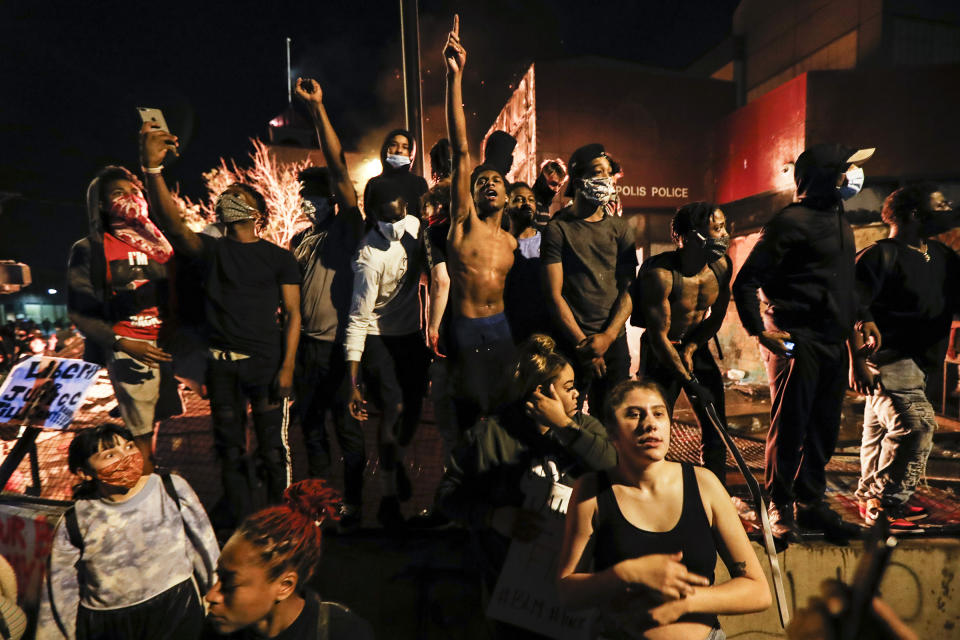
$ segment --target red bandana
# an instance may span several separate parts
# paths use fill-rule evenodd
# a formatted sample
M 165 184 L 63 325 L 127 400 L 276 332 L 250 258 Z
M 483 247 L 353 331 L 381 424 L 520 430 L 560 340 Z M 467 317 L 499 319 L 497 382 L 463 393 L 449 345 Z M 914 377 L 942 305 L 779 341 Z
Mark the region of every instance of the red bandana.
M 118 238 L 146 254 L 155 261 L 162 264 L 168 261 L 173 252 L 172 246 L 155 224 L 148 217 L 148 205 L 146 200 L 139 192 L 116 197 L 112 199 L 109 212 L 111 231 Z

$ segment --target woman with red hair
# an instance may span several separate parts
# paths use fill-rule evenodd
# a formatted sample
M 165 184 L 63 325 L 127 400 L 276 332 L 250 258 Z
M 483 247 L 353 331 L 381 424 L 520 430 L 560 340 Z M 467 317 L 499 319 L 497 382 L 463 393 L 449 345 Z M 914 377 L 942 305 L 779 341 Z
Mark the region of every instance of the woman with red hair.
M 207 619 L 212 632 L 207 637 L 227 637 L 241 640 L 256 638 L 275 638 L 285 640 L 334 640 L 341 638 L 365 640 L 374 638 L 371 628 L 367 622 L 341 605 L 322 601 L 307 585 L 314 573 L 321 556 L 322 523 L 328 518 L 336 518 L 339 496 L 320 479 L 306 479 L 287 488 L 281 505 L 267 508 L 251 515 L 241 524 L 222 550 L 217 569 L 218 582 L 205 594 L 209 609 Z

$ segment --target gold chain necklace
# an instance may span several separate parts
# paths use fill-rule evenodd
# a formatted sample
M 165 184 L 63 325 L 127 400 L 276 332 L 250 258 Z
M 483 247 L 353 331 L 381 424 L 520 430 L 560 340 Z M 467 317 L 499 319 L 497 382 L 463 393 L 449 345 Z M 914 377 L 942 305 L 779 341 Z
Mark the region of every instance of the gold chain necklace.
M 906 244 L 909 248 L 923 255 L 925 262 L 930 262 L 930 256 L 928 252 L 928 247 L 925 243 L 922 249 L 909 244 Z

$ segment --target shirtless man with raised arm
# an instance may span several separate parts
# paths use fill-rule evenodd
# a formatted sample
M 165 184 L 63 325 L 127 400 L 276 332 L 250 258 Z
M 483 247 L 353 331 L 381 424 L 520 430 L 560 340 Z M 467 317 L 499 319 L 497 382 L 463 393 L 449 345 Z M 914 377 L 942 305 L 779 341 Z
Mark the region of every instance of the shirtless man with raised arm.
M 462 78 L 466 54 L 459 37 L 459 17 L 455 16 L 453 28 L 449 35 L 443 54 L 447 72 L 447 89 L 446 102 L 448 129 L 453 161 L 451 200 L 451 226 L 448 238 L 448 269 L 451 282 L 450 299 L 452 314 L 453 353 L 458 402 L 458 420 L 462 426 L 468 426 L 479 412 L 492 411 L 499 399 L 499 382 L 505 379 L 503 368 L 513 359 L 513 341 L 505 314 L 503 296 L 506 276 L 513 264 L 518 241 L 501 227 L 501 219 L 507 202 L 506 179 L 498 170 L 480 165 L 471 173 L 471 159 L 468 145 L 462 94 Z
M 726 453 L 725 445 L 702 408 L 701 402 L 713 403 L 721 419 L 725 419 L 722 376 L 708 348 L 708 342 L 721 327 L 730 299 L 730 261 L 726 256 L 729 240 L 723 212 L 712 203 L 694 202 L 680 208 L 672 220 L 672 234 L 678 249 L 651 257 L 641 268 L 639 282 L 641 292 L 639 304 L 645 330 L 642 340 L 640 373 L 643 379 L 657 381 L 665 390 L 667 400 L 672 407 L 682 389 L 690 396 L 697 396 L 700 402 L 691 402 L 701 427 L 701 463 L 724 482 Z

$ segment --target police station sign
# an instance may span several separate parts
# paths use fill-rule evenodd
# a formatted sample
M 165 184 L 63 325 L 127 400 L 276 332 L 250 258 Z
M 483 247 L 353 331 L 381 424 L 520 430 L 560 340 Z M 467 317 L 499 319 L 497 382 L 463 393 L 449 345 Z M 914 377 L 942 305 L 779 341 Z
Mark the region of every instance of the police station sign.
M 82 403 L 90 385 L 97 377 L 100 367 L 82 360 L 44 356 L 33 356 L 17 364 L 11 371 L 0 387 L 0 425 L 30 426 L 54 429 L 65 429 L 71 422 L 75 413 Z
M 689 187 L 683 186 L 662 186 L 640 185 L 618 184 L 615 189 L 619 195 L 629 197 L 648 197 L 666 199 L 676 199 L 687 200 L 689 197 Z

